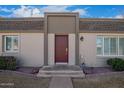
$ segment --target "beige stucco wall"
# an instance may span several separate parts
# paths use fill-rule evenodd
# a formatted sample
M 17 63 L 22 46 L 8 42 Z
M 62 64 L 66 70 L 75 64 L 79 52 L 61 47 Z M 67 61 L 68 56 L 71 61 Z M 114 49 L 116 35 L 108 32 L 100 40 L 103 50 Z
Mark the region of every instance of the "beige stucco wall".
M 69 65 L 75 65 L 75 34 L 69 34 L 68 39 L 69 40 L 68 45 L 69 43 L 68 49 L 68 53 Z
M 22 62 L 22 65 L 25 66 L 32 66 L 36 67 L 34 66 L 38 67 L 42 66 L 44 62 L 44 34 L 38 33 L 23 33 L 21 34 L 21 38 L 20 45 L 21 43 L 20 54 Z
M 39 67 L 43 65 L 44 63 L 44 34 L 42 33 L 1 33 L 0 36 L 0 45 L 1 43 L 0 50 L 0 55 L 4 55 L 15 56 L 19 59 L 20 59 L 21 62 L 20 62 L 22 66 L 33 66 Z M 79 52 L 80 56 L 82 56 L 85 60 L 86 65 L 89 66 L 99 67 L 108 66 L 106 65 L 106 61 L 109 57 L 110 58 L 116 57 L 117 56 L 97 56 L 96 53 L 96 36 L 99 35 L 104 35 L 102 36 L 111 35 L 123 35 L 121 34 L 98 33 L 79 33 Z M 4 35 L 18 35 L 19 37 L 19 52 L 15 53 L 6 53 L 2 51 L 2 36 Z M 50 65 L 54 65 L 55 61 L 54 63 L 55 57 L 54 58 L 55 44 L 55 34 L 51 34 L 53 33 L 49 34 L 48 35 L 48 64 Z M 75 34 L 69 34 L 68 38 L 69 42 L 69 51 L 68 49 L 69 57 L 69 65 L 74 65 L 75 63 L 75 55 L 76 57 L 75 50 Z M 84 40 L 82 41 L 80 41 L 80 37 L 83 36 L 84 38 Z M 124 56 L 118 56 L 118 57 L 123 58 L 124 58 Z M 81 63 L 81 60 L 80 61 Z
M 55 56 L 54 58 L 55 54 L 55 34 L 48 34 L 48 65 L 54 65 L 55 63 Z
M 91 66 L 95 66 L 96 58 L 96 46 L 95 48 L 96 44 L 96 41 L 95 43 L 96 38 L 95 34 L 89 34 L 81 33 L 79 34 L 79 38 L 80 40 L 81 35 L 82 37 L 83 35 L 84 39 L 83 41 L 79 40 L 79 51 L 80 58 L 82 55 L 82 58 L 86 59 L 85 60 L 86 65 Z
M 79 50 L 80 57 L 81 55 L 84 60 L 85 58 L 85 62 L 87 66 L 101 67 L 106 66 L 107 66 L 106 61 L 108 58 L 112 58 L 117 57 L 124 58 L 124 56 L 97 56 L 96 53 L 96 39 L 97 35 L 104 35 L 102 36 L 111 35 L 109 36 L 116 35 L 123 35 L 121 34 L 115 34 L 109 33 L 111 34 L 107 33 L 81 33 L 79 34 L 79 38 L 80 40 L 81 35 L 82 37 L 83 35 L 84 39 L 83 41 L 79 40 Z M 80 62 L 82 61 L 81 59 Z
M 28 66 L 39 67 L 43 65 L 44 61 L 44 34 L 42 33 L 1 33 L 0 36 L 0 46 L 1 44 L 0 49 L 0 55 L 15 56 L 20 60 L 20 63 L 18 63 L 22 66 Z M 10 53 L 3 52 L 2 49 L 2 36 L 4 35 L 18 35 L 19 37 L 19 51 L 15 53 L 10 52 Z

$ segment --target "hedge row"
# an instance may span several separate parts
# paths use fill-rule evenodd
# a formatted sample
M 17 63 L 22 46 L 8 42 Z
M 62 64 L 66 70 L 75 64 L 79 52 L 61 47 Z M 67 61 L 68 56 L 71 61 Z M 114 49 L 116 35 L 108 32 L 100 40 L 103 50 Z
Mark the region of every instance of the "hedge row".
M 16 70 L 16 58 L 12 56 L 0 56 L 0 69 L 9 70 Z
M 120 58 L 112 58 L 107 60 L 107 64 L 111 66 L 114 70 L 119 71 L 124 71 L 124 60 Z

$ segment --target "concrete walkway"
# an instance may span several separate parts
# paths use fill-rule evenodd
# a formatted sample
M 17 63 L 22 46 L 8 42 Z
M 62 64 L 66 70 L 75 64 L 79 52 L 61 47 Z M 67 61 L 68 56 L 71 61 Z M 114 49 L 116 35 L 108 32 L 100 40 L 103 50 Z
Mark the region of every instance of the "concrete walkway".
M 49 88 L 73 88 L 72 82 L 70 77 L 52 77 L 51 81 L 50 82 Z

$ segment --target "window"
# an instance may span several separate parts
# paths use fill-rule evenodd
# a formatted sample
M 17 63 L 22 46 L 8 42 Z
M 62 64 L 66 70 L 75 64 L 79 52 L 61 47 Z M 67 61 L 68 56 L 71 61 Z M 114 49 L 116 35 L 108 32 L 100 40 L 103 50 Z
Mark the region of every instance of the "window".
M 124 55 L 124 37 L 114 36 L 97 36 L 96 44 L 97 48 L 97 55 L 103 55 L 108 56 L 115 55 L 113 56 L 118 55 Z
M 4 51 L 7 52 L 17 52 L 18 50 L 18 36 L 5 36 L 4 39 Z
M 103 41 L 102 37 L 97 37 L 97 43 L 96 41 L 97 45 L 97 54 L 100 55 L 101 55 L 103 50 L 102 45 L 103 47 L 102 43 Z
M 110 38 L 110 55 L 117 55 L 117 48 L 118 50 L 117 46 L 118 46 L 117 42 L 117 38 Z
M 108 38 L 104 38 L 104 55 L 109 55 L 109 52 L 110 48 L 109 50 L 110 39 Z
M 119 38 L 119 55 L 124 55 L 124 38 Z

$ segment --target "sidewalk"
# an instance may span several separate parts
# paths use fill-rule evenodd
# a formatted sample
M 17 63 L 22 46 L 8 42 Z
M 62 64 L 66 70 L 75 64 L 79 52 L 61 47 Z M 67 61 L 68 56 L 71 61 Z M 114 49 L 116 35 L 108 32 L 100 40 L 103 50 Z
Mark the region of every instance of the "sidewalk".
M 72 82 L 70 77 L 52 77 L 51 81 L 50 82 L 49 88 L 73 88 Z

